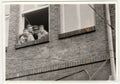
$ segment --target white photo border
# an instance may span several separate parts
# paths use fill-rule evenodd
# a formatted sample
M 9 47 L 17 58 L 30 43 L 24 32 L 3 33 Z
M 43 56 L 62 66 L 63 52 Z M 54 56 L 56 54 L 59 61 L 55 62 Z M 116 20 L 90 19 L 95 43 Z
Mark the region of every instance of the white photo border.
M 67 84 L 72 83 L 82 83 L 86 84 L 93 83 L 91 84 L 96 83 L 102 84 L 100 83 L 108 84 L 106 83 L 110 84 L 109 83 L 117 84 L 120 79 L 120 69 L 119 64 L 120 66 L 119 47 L 120 45 L 118 45 L 120 41 L 120 36 L 119 38 L 120 33 L 119 26 L 120 28 L 120 24 L 118 20 L 120 20 L 117 18 L 120 18 L 120 16 L 117 15 L 120 15 L 120 11 L 117 10 L 120 8 L 120 6 L 117 5 L 120 3 L 120 2 L 116 0 L 96 0 L 98 1 L 94 0 L 75 0 L 73 3 L 73 0 L 69 0 L 69 3 L 68 0 L 64 1 L 66 0 L 62 1 L 64 0 L 50 0 L 52 1 L 48 0 L 50 1 L 46 0 L 40 0 L 40 4 L 47 4 L 45 3 L 50 4 L 87 4 L 85 3 L 94 4 L 112 4 L 112 3 L 116 4 L 116 72 L 117 78 L 116 76 L 116 81 L 98 81 L 100 82 L 96 81 L 66 81 L 62 82 L 64 81 L 59 82 L 53 81 L 6 81 L 5 78 L 5 65 L 6 67 L 5 62 L 5 23 L 3 15 L 4 17 L 4 5 L 7 4 L 32 4 L 30 3 L 34 4 L 38 4 L 38 0 L 35 1 L 31 0 L 27 1 L 21 0 L 22 1 L 16 0 L 7 1 L 9 0 L 5 0 L 1 2 L 2 8 L 1 7 L 2 11 L 1 9 L 2 15 L 1 13 L 2 19 L 1 17 L 2 21 L 0 23 L 2 24 L 1 27 L 0 36 L 0 40 L 2 39 L 2 42 L 0 41 L 0 47 L 1 45 L 0 51 L 1 55 L 0 58 L 1 56 L 0 60 L 1 64 L 0 62 L 0 66 L 2 70 L 1 72 L 0 70 L 0 75 L 3 75 L 0 78 L 3 81 L 0 81 L 1 82 L 3 82 L 5 84 L 41 84 L 39 83 L 45 84 L 58 83 L 56 84 L 61 83 L 59 84 L 63 83 L 64 84 L 69 83 Z M 2 62 L 1 60 L 2 58 Z

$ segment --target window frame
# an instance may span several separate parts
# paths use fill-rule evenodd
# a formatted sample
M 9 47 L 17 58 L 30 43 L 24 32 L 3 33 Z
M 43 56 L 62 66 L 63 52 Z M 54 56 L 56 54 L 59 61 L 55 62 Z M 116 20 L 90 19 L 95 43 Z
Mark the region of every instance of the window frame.
M 47 36 L 44 37 L 46 38 L 40 39 L 39 39 L 32 41 L 24 43 L 20 45 L 18 43 L 18 39 L 19 41 L 18 37 L 21 33 L 20 34 L 20 29 L 18 29 L 17 44 L 16 42 L 15 49 L 18 49 L 26 47 L 35 45 L 39 44 L 48 43 L 49 42 L 49 38 L 50 26 L 50 5 L 45 5 L 38 7 L 36 6 L 35 8 L 28 10 L 27 10 L 23 12 L 24 6 L 21 5 L 20 8 L 21 6 L 20 11 L 20 13 L 19 18 L 20 16 L 19 23 L 19 28 L 20 28 L 24 29 L 25 23 L 25 19 L 24 14 L 30 13 L 44 8 L 48 8 L 48 25 L 49 31 Z
M 34 9 L 23 11 L 24 7 L 25 6 L 21 6 L 20 13 L 20 15 L 19 28 L 25 29 L 24 28 L 25 23 L 24 25 L 25 21 L 24 15 L 30 13 L 44 8 L 48 8 L 48 12 L 49 14 L 50 12 L 50 5 L 44 5 L 40 7 L 35 7 Z M 48 14 L 49 16 L 49 18 L 47 19 L 50 19 L 50 15 Z M 51 22 L 49 20 L 47 21 Z M 22 25 L 21 26 L 21 24 L 22 24 Z M 19 31 L 20 31 L 20 30 L 19 29 Z M 19 34 L 20 34 L 20 33 L 19 32 Z

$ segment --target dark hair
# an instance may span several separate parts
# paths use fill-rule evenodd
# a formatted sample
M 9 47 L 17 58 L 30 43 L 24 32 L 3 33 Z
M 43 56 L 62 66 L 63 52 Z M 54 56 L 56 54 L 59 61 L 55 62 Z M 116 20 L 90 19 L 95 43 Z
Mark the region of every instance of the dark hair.
M 39 27 L 43 26 L 44 28 L 44 25 L 40 25 Z
M 23 34 L 19 35 L 19 39 L 20 38 L 23 36 L 27 37 L 27 35 Z
M 29 31 L 26 27 L 23 31 L 27 30 L 28 31 Z
M 38 25 L 34 25 L 33 28 L 33 30 L 38 30 L 39 29 Z
M 32 25 L 30 24 L 28 24 L 27 27 L 32 27 Z

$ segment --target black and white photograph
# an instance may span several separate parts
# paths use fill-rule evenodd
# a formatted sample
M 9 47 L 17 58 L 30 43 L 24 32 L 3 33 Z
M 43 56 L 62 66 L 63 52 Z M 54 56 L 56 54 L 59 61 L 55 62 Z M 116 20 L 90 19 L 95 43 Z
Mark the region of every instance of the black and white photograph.
M 98 80 L 103 81 L 101 80 L 107 81 L 116 80 L 116 4 L 114 3 L 58 3 L 54 4 L 50 3 L 42 4 L 40 2 L 36 3 L 9 3 L 5 2 L 3 8 L 4 6 L 4 12 L 5 38 L 5 80 L 8 81 L 50 81 L 48 80 L 55 81 L 94 81 Z

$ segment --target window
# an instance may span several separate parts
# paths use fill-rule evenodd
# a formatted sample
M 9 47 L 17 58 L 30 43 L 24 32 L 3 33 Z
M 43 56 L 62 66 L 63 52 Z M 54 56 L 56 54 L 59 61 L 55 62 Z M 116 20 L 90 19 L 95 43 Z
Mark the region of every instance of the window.
M 28 24 L 35 25 L 39 25 L 37 26 L 42 25 L 44 25 L 44 27 L 47 32 L 49 31 L 49 27 L 48 29 L 49 25 L 48 20 L 48 7 L 38 10 L 27 13 L 23 14 L 23 16 L 25 20 L 24 24 L 24 28 L 26 28 Z
M 18 44 L 16 45 L 23 45 L 19 47 L 23 47 L 36 44 L 41 43 L 48 42 L 49 26 L 49 9 L 48 5 L 38 5 L 39 7 L 31 5 L 25 5 L 21 7 L 23 7 L 22 11 L 21 9 L 21 13 L 20 18 L 21 16 L 20 24 L 19 35 L 18 40 Z
M 88 6 L 90 5 L 84 4 L 80 4 L 82 5 L 76 4 L 64 4 L 62 5 L 61 6 L 61 33 L 63 37 L 65 37 L 68 35 L 63 35 L 65 33 L 69 33 L 68 36 L 76 34 L 76 33 L 79 34 L 80 32 L 81 31 L 83 33 L 81 30 L 85 30 L 86 29 L 88 33 L 88 30 L 94 30 L 94 28 L 93 28 L 95 25 L 95 20 L 94 11 Z M 70 32 L 73 33 L 74 33 L 74 34 L 70 34 Z M 93 7 L 95 6 L 93 5 L 92 5 Z M 60 37 L 61 39 L 61 36 Z

